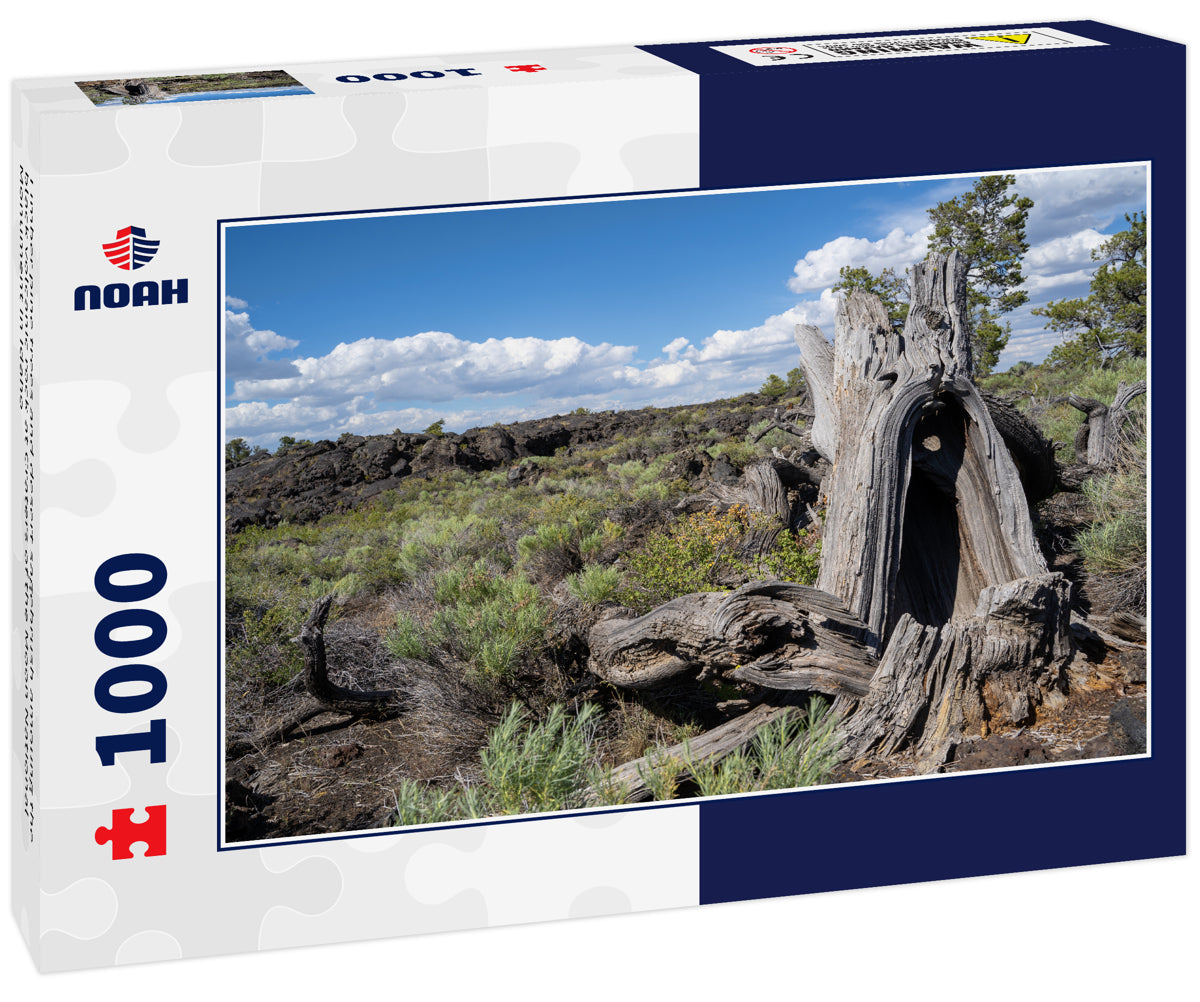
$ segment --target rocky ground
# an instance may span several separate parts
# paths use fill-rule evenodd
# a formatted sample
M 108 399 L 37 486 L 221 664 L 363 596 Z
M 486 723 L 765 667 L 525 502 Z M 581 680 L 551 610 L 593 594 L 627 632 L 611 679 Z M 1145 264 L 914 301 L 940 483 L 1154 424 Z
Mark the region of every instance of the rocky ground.
M 592 443 L 631 440 L 656 428 L 687 407 L 564 415 L 439 435 L 412 433 L 368 436 L 344 435 L 336 442 L 326 440 L 293 448 L 282 455 L 261 455 L 226 468 L 226 529 L 235 532 L 249 525 L 274 525 L 280 521 L 311 522 L 331 513 L 355 508 L 412 477 L 428 476 L 452 468 L 478 472 L 509 466 L 511 481 L 518 482 L 525 474 L 522 458 L 553 455 L 559 450 Z M 771 399 L 752 393 L 721 408 L 711 405 L 706 424 L 727 437 L 743 437 L 751 424 L 772 417 L 776 408 Z M 734 476 L 735 469 L 693 449 L 688 451 L 681 431 L 678 446 L 688 452 L 692 476 Z M 645 458 L 634 445 L 627 458 Z

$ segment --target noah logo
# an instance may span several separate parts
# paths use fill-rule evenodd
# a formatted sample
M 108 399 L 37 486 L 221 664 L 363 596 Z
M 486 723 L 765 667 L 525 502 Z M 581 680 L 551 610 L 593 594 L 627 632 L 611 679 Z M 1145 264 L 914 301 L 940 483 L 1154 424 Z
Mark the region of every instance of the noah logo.
M 159 248 L 160 241 L 147 239 L 145 228 L 130 225 L 118 231 L 114 242 L 102 244 L 105 256 L 113 265 L 124 270 L 136 270 L 144 266 L 153 259 Z
M 104 285 L 80 285 L 74 291 L 74 307 L 76 311 L 183 304 L 188 302 L 188 279 L 137 282 L 132 285 L 118 282 Z M 111 264 L 123 270 L 137 270 L 149 264 L 158 252 L 161 241 L 148 238 L 144 228 L 131 225 L 117 231 L 115 241 L 102 244 L 103 254 Z

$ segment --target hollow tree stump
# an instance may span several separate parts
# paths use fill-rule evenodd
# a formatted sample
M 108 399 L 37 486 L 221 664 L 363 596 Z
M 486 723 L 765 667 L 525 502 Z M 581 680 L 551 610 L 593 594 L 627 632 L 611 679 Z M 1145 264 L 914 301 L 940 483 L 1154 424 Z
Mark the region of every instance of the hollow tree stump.
M 867 643 L 882 661 L 868 694 L 852 707 L 842 702 L 853 754 L 911 746 L 925 769 L 942 763 L 962 734 L 1028 722 L 1038 704 L 1059 691 L 1061 670 L 1070 656 L 1069 587 L 1060 574 L 1050 574 L 1036 542 L 1020 476 L 984 398 L 973 384 L 964 259 L 953 251 L 913 267 L 911 307 L 902 333 L 895 332 L 877 298 L 854 292 L 839 311 L 832 347 L 815 327 L 797 326 L 796 336 L 810 387 L 821 385 L 813 445 L 833 464 L 817 588 L 840 597 L 868 627 Z
M 766 687 L 805 689 L 834 695 L 851 758 L 912 748 L 922 771 L 942 765 L 962 736 L 1029 722 L 1039 704 L 1061 698 L 1062 670 L 1072 653 L 1068 581 L 1049 572 L 1036 543 L 1021 477 L 987 404 L 972 381 L 965 260 L 953 251 L 914 266 L 910 311 L 902 332 L 895 330 L 878 298 L 856 291 L 840 305 L 832 345 L 815 326 L 798 325 L 796 337 L 814 410 L 810 441 L 832 469 L 822 486 L 827 502 L 819 576 L 814 589 L 780 582 L 754 582 L 728 595 L 700 594 L 681 597 L 635 620 L 603 620 L 591 633 L 591 670 L 615 684 L 640 689 L 699 668 Z

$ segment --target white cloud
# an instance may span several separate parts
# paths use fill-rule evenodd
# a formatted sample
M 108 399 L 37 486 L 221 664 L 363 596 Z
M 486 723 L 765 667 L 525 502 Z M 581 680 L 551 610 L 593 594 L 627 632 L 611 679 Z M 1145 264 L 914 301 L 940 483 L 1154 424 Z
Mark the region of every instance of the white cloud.
M 552 393 L 568 387 L 577 392 L 598 391 L 613 381 L 613 374 L 632 360 L 637 350 L 634 346 L 590 345 L 574 337 L 560 339 L 518 338 L 490 339 L 481 343 L 462 340 L 447 332 L 430 331 L 393 339 L 366 338 L 339 344 L 327 355 L 295 359 L 290 374 L 237 380 L 232 398 L 240 400 L 288 397 L 326 403 L 359 394 L 372 395 L 375 401 L 450 401 L 477 394 Z
M 1054 273 L 1061 270 L 1066 266 L 1082 266 L 1092 261 L 1091 252 L 1108 238 L 1092 228 L 1088 228 L 1078 232 L 1050 240 L 1032 247 L 1026 254 L 1024 258 L 1025 265 L 1031 272 Z
M 584 406 L 594 410 L 701 402 L 757 389 L 771 372 L 784 373 L 799 362 L 793 334 L 795 323 L 831 325 L 839 299 L 827 288 L 817 300 L 802 302 L 750 329 L 717 331 L 695 343 L 683 336 L 670 342 L 659 356 L 640 363 L 635 346 L 591 345 L 577 339 L 504 338 L 479 343 L 464 341 L 447 332 L 430 332 L 389 340 L 367 338 L 339 344 L 326 355 L 281 362 L 261 359 L 266 352 L 295 344 L 270 331 L 253 331 L 244 314 L 231 314 L 226 323 L 252 372 L 270 365 L 287 365 L 285 374 L 238 379 L 225 414 L 228 435 L 271 445 L 283 434 L 304 438 L 336 438 L 341 432 L 384 433 L 398 427 L 411 432 L 443 418 L 449 430 L 546 416 Z
M 663 349 L 663 353 L 672 359 L 685 349 L 690 345 L 689 339 L 682 337 L 678 337 L 666 345 Z
M 296 348 L 300 342 L 277 335 L 274 331 L 254 329 L 250 324 L 248 314 L 226 309 L 225 314 L 225 374 L 228 379 L 262 378 L 287 376 L 295 371 L 292 363 L 286 360 L 268 358 L 271 354 Z
M 1141 166 L 1072 169 L 1053 171 L 1037 171 L 1018 174 L 1015 187 L 1020 193 L 1033 199 L 1036 204 L 1030 212 L 1027 228 L 1031 241 L 1044 242 L 1088 228 L 1104 229 L 1114 222 L 1123 222 L 1123 212 L 1142 208 L 1148 199 L 1146 168 Z
M 1090 254 L 1108 238 L 1091 227 L 1047 241 L 1032 247 L 1025 255 L 1023 265 L 1025 280 L 1023 290 L 1034 299 L 1046 291 L 1060 297 L 1067 286 L 1080 286 L 1086 289 L 1097 266 Z
M 795 276 L 788 281 L 788 288 L 798 293 L 828 288 L 837 282 L 840 269 L 844 266 L 863 267 L 875 274 L 889 267 L 900 271 L 925 257 L 927 242 L 933 231 L 931 224 L 912 232 L 907 232 L 901 227 L 894 228 L 884 237 L 874 241 L 859 237 L 840 236 L 809 252 L 794 265 Z
M 225 295 L 225 307 L 236 310 L 243 310 L 247 309 L 249 304 L 245 300 L 229 295 Z

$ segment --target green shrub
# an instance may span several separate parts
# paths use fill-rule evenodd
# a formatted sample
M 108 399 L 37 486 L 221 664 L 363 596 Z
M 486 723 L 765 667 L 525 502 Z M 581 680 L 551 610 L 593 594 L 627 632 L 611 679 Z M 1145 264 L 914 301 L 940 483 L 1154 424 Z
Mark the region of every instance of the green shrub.
M 455 603 L 439 609 L 434 618 L 433 631 L 440 644 L 461 657 L 484 677 L 495 680 L 509 676 L 518 668 L 523 658 L 539 645 L 549 625 L 550 615 L 536 587 L 523 578 L 501 578 L 485 574 L 477 574 L 459 582 L 459 593 L 448 598 Z
M 571 594 L 585 604 L 595 606 L 615 599 L 621 584 L 621 575 L 618 569 L 610 566 L 590 565 L 577 574 L 573 575 L 567 579 L 567 587 Z
M 308 612 L 303 606 L 288 603 L 272 606 L 264 611 L 246 609 L 241 616 L 242 636 L 226 643 L 226 665 L 228 677 L 243 682 L 262 681 L 274 686 L 283 685 L 304 670 L 301 649 L 290 641 L 299 633 Z
M 1090 525 L 1078 533 L 1075 541 L 1089 576 L 1089 589 L 1092 593 L 1107 592 L 1108 603 L 1114 607 L 1127 607 L 1139 612 L 1145 609 L 1147 549 L 1146 518 L 1146 439 L 1140 436 L 1136 441 L 1124 443 L 1112 472 L 1090 479 L 1083 484 L 1082 493 L 1089 509 Z
M 772 373 L 767 378 L 767 379 L 759 390 L 760 394 L 777 399 L 782 398 L 788 391 L 788 384 L 776 374 Z
M 679 787 L 680 775 L 686 765 L 682 760 L 667 753 L 665 749 L 656 749 L 645 756 L 644 761 L 638 765 L 638 773 L 654 801 L 665 801 L 675 799 Z
M 695 782 L 700 797 L 811 786 L 824 782 L 840 760 L 842 739 L 837 729 L 837 720 L 820 698 L 810 699 L 807 712 L 786 714 L 760 729 L 748 750 L 740 750 L 716 762 L 695 762 L 688 742 L 684 744 L 684 761 Z
M 623 803 L 623 789 L 612 781 L 611 770 L 603 771 L 594 765 L 592 747 L 599 710 L 594 704 L 584 704 L 572 718 L 561 704 L 552 706 L 544 721 L 532 725 L 525 710 L 514 703 L 488 735 L 486 747 L 479 754 L 484 779 L 480 783 L 439 789 L 410 780 L 402 780 L 395 791 L 396 825 L 424 824 L 472 818 L 574 809 L 584 806 L 590 785 L 601 803 Z
M 384 641 L 390 652 L 397 657 L 423 661 L 429 656 L 423 631 L 414 617 L 407 613 L 401 612 L 397 617 L 395 625 Z
M 572 719 L 560 704 L 554 705 L 543 722 L 530 725 L 525 711 L 515 703 L 488 736 L 487 746 L 480 754 L 490 813 L 513 814 L 567 809 L 581 806 L 591 757 L 590 745 L 599 711 L 595 704 L 585 704 Z
M 710 510 L 689 515 L 679 520 L 666 531 L 651 533 L 641 549 L 628 557 L 628 579 L 631 585 L 621 594 L 622 601 L 635 608 L 653 607 L 676 597 L 694 592 L 729 589 L 731 582 L 743 583 L 755 576 L 770 576 L 810 584 L 815 581 L 819 560 L 819 541 L 813 532 L 795 534 L 785 530 L 779 533 L 774 550 L 756 562 L 737 555 L 737 546 L 751 533 L 779 526 L 775 518 L 736 503 L 722 515 Z

